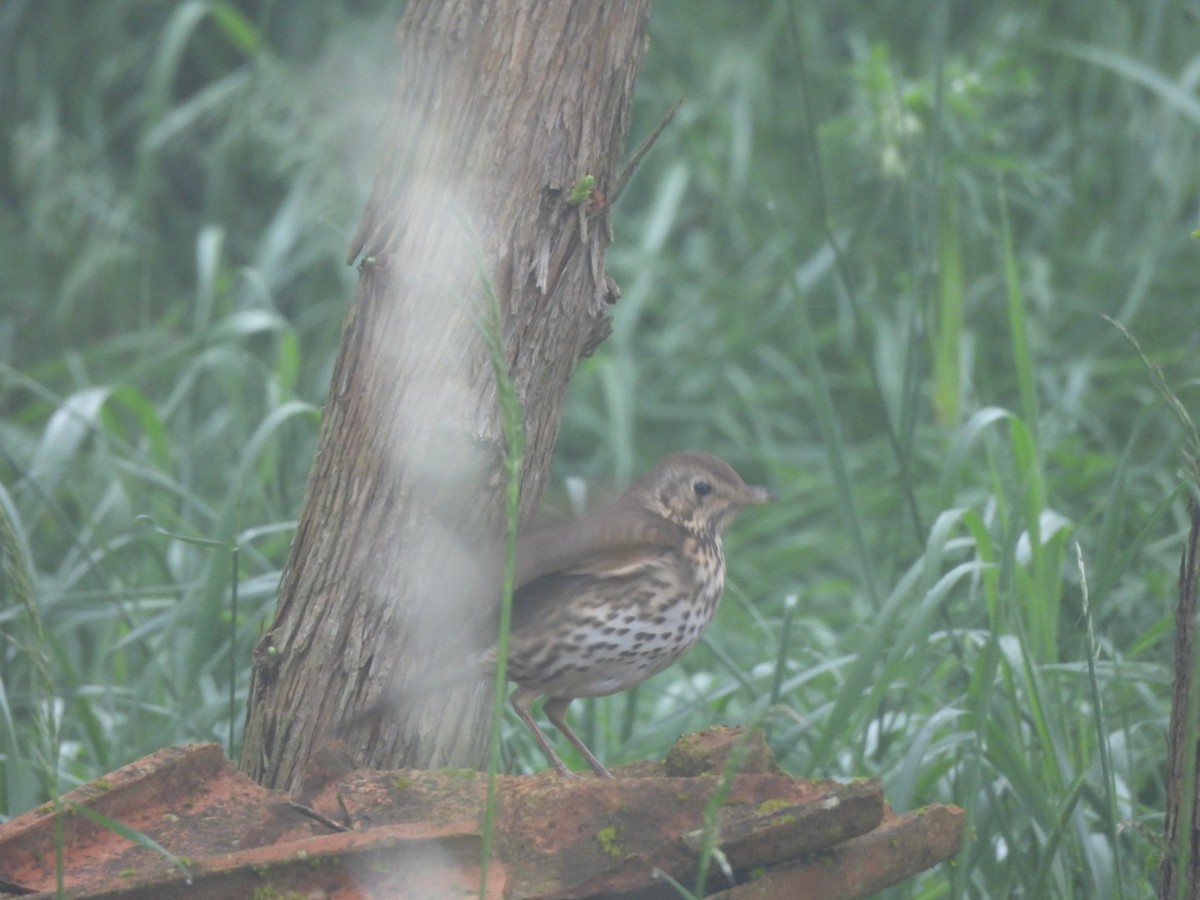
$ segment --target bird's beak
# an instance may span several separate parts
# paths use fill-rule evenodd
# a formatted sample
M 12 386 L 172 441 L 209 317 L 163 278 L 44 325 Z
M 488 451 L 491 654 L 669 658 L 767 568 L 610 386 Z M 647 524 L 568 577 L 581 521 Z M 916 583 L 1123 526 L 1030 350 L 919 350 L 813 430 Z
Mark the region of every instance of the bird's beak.
M 759 505 L 776 500 L 778 497 L 765 487 L 759 486 L 747 485 L 742 498 L 743 505 Z

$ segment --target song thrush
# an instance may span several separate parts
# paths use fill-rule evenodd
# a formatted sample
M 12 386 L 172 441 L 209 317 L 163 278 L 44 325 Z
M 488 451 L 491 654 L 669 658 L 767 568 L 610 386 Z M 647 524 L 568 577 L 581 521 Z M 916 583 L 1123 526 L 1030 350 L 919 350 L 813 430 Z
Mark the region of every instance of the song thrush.
M 510 701 L 557 772 L 571 775 L 530 713 L 534 699 L 546 695 L 545 713 L 601 777 L 612 776 L 564 721 L 567 708 L 574 698 L 602 696 L 628 689 L 668 667 L 696 643 L 714 614 L 723 589 L 725 570 L 721 533 L 739 508 L 771 500 L 767 489 L 746 485 L 729 463 L 703 452 L 682 452 L 667 456 L 610 507 L 565 527 L 534 534 L 520 539 L 506 677 L 518 685 Z M 496 650 L 485 653 L 481 666 L 495 667 Z
M 740 508 L 772 499 L 766 488 L 746 485 L 729 463 L 703 452 L 682 452 L 666 456 L 657 467 L 632 485 L 612 506 L 565 526 L 520 537 L 507 659 L 507 678 L 518 686 L 509 699 L 557 773 L 572 775 L 531 715 L 532 702 L 545 695 L 545 715 L 577 748 L 598 776 L 613 777 L 564 720 L 572 699 L 607 695 L 628 689 L 668 667 L 696 643 L 713 616 L 723 590 L 725 570 L 721 533 Z M 433 674 L 423 688 L 496 672 L 497 652 L 493 645 L 470 661 Z M 376 718 L 404 695 L 393 694 L 341 724 L 342 734 L 366 719 Z

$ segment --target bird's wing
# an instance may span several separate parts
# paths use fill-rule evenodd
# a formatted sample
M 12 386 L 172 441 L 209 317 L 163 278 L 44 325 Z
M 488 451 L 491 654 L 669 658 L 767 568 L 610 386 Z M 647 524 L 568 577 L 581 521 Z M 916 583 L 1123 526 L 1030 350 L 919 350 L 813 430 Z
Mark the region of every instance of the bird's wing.
M 518 546 L 517 585 L 519 589 L 539 579 L 560 575 L 620 576 L 634 574 L 666 553 L 678 553 L 682 547 L 687 534 L 680 526 L 647 509 L 618 507 L 560 528 L 537 533 L 522 538 Z
M 683 530 L 668 520 L 646 510 L 615 509 L 577 522 L 558 530 L 524 537 L 519 545 L 518 581 L 513 600 L 512 634 L 518 634 L 529 628 L 538 629 L 544 616 L 580 594 L 635 583 L 642 571 L 662 564 L 664 557 L 679 554 L 685 536 Z

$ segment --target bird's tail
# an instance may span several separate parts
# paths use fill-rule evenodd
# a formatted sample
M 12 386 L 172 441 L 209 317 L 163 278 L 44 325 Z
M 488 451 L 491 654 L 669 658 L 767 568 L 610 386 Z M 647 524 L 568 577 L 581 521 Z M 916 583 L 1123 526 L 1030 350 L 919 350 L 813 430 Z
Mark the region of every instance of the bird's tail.
M 345 717 L 335 725 L 332 731 L 334 737 L 342 738 L 368 723 L 377 724 L 391 713 L 427 699 L 432 694 L 457 687 L 471 680 L 489 678 L 495 671 L 496 660 L 494 648 L 478 653 L 464 662 L 461 658 L 453 662 L 447 660 L 426 665 L 423 673 L 401 680 L 396 680 L 370 705 Z

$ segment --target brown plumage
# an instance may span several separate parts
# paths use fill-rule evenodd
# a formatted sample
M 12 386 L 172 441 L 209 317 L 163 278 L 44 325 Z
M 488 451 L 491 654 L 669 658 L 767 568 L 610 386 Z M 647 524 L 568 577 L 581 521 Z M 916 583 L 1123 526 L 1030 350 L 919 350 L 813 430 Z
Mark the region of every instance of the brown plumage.
M 574 698 L 606 695 L 627 689 L 668 667 L 696 643 L 714 614 L 723 589 L 725 569 L 720 535 L 738 509 L 770 500 L 766 488 L 747 486 L 731 466 L 716 457 L 700 452 L 681 452 L 666 457 L 610 507 L 565 527 L 522 537 L 518 550 L 518 569 L 508 653 L 507 678 L 519 686 L 510 699 L 520 718 L 530 728 L 552 766 L 561 774 L 570 774 L 531 715 L 531 703 L 544 695 L 546 716 L 578 749 L 598 775 L 612 777 L 565 721 L 566 708 Z M 481 659 L 482 667 L 495 668 L 495 649 Z

